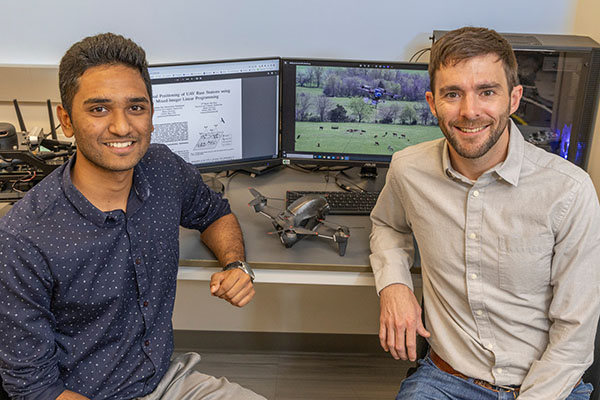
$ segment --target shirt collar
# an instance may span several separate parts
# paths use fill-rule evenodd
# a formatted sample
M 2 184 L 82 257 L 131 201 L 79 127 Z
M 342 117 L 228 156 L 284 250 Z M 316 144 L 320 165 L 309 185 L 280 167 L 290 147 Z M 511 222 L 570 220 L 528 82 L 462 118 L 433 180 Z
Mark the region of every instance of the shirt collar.
M 132 188 L 128 201 L 127 210 L 127 217 L 132 216 L 143 204 L 148 198 L 150 194 L 150 186 L 146 176 L 141 165 L 144 162 L 142 161 L 134 167 L 133 181 Z
M 519 179 L 523 162 L 524 150 L 524 138 L 516 125 L 511 118 L 509 119 L 510 123 L 509 129 L 510 133 L 509 146 L 507 156 L 505 160 L 494 168 L 493 168 L 499 177 L 514 186 L 518 186 Z
M 67 198 L 83 217 L 100 227 L 104 226 L 107 219 L 114 219 L 114 212 L 103 212 L 90 203 L 80 191 L 74 186 L 71 176 L 71 170 L 75 162 L 77 153 L 67 163 L 62 174 L 62 184 L 65 195 Z M 132 189 L 128 201 L 127 212 L 127 216 L 133 215 L 143 204 L 150 194 L 150 186 L 139 162 L 134 168 Z
M 518 185 L 519 178 L 523 161 L 524 149 L 524 139 L 516 125 L 510 118 L 509 121 L 509 145 L 506 159 L 502 162 L 484 173 L 480 178 L 489 179 L 490 173 L 515 186 Z M 446 144 L 443 148 L 442 157 L 442 161 L 445 173 L 449 178 L 458 179 L 464 182 L 472 185 L 474 182 L 465 177 L 453 168 L 451 162 L 448 148 L 449 144 L 446 139 Z

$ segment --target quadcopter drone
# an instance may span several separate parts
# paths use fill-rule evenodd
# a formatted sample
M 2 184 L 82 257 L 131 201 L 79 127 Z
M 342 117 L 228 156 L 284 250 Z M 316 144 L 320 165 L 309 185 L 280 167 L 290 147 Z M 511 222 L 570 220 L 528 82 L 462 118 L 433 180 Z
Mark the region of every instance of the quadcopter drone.
M 51 102 L 47 100 L 48 113 L 50 122 L 51 132 L 46 135 L 40 127 L 27 130 L 21 114 L 17 99 L 13 101 L 20 127 L 20 132 L 11 124 L 0 122 L 0 202 L 15 202 L 24 196 L 27 191 L 71 157 L 75 151 L 75 145 L 67 141 L 59 141 L 54 123 Z
M 349 228 L 325 221 L 325 217 L 329 211 L 329 205 L 323 196 L 313 194 L 309 194 L 302 197 L 293 202 L 287 209 L 283 210 L 276 209 L 267 205 L 267 198 L 253 188 L 248 189 L 255 198 L 247 204 L 254 208 L 255 212 L 259 213 L 269 218 L 276 230 L 268 234 L 277 233 L 283 245 L 287 248 L 291 247 L 300 240 L 308 236 L 315 236 L 332 240 L 337 243 L 340 256 L 344 256 L 346 251 L 349 235 Z M 271 214 L 267 209 L 276 211 Z
M 363 98 L 364 102 L 371 105 L 377 106 L 377 104 L 381 102 L 385 102 L 384 97 L 385 96 L 391 97 L 392 99 L 396 99 L 400 96 L 393 94 L 388 94 L 385 88 L 377 87 L 373 88 L 367 85 L 363 85 L 359 88 L 363 91 L 367 92 L 368 96 Z

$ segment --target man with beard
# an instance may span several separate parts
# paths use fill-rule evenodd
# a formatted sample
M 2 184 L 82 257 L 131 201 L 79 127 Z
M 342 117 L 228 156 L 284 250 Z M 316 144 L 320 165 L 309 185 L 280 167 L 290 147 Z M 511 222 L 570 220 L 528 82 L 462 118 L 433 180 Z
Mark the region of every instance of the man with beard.
M 214 253 L 225 270 L 212 274 L 210 293 L 240 307 L 248 303 L 254 295 L 252 271 L 244 261 L 244 247 L 240 228 L 225 199 L 213 192 L 203 183 L 199 172 L 163 145 L 150 145 L 153 109 L 151 85 L 144 51 L 132 41 L 119 35 L 102 34 L 86 38 L 72 46 L 62 58 L 58 71 L 62 105 L 56 110 L 65 135 L 77 138 L 77 154 L 39 183 L 0 220 L 0 327 L 0 371 L 4 388 L 13 398 L 70 400 L 95 399 L 249 399 L 256 400 L 264 398 L 223 378 L 218 379 L 195 371 L 200 357 L 194 353 L 183 354 L 172 360 L 173 346 L 172 318 L 179 256 L 179 225 L 200 231 L 202 240 Z
M 446 138 L 410 147 L 394 155 L 383 190 L 372 213 L 371 262 L 380 299 L 380 343 L 394 358 L 416 360 L 416 334 L 427 338 L 430 350 L 414 374 L 403 382 L 397 399 L 563 399 L 588 399 L 592 386 L 580 381 L 585 370 L 592 363 L 594 341 L 599 313 L 600 208 L 593 184 L 585 172 L 569 162 L 525 142 L 509 115 L 517 110 L 522 94 L 515 57 L 510 45 L 493 30 L 466 27 L 448 33 L 432 46 L 429 70 L 432 91 L 425 96 Z M 414 257 L 413 234 L 419 248 L 422 272 L 425 324 L 421 321 L 421 309 L 414 295 L 410 269 Z

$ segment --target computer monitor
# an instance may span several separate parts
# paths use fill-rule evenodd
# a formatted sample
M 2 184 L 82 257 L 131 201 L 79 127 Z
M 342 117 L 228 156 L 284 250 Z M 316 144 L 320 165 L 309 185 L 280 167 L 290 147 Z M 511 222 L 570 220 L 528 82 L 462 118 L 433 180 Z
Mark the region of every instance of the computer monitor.
M 343 165 L 366 165 L 387 166 L 393 153 L 409 146 L 442 137 L 437 121 L 431 113 L 424 95 L 430 89 L 426 63 L 410 63 L 311 59 L 282 59 L 282 157 L 284 163 Z
M 154 65 L 149 67 L 153 93 L 154 109 L 152 143 L 162 143 L 203 172 L 256 168 L 253 172 L 260 172 L 263 168 L 280 164 L 278 139 L 279 129 L 279 88 L 280 62 L 279 58 L 234 60 Z

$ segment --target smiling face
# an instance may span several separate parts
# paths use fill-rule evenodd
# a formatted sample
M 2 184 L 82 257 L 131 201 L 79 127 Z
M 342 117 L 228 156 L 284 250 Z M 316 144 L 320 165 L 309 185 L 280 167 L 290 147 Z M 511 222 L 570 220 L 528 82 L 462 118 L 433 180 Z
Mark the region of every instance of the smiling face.
M 517 110 L 522 93 L 522 86 L 516 86 L 509 91 L 506 75 L 501 61 L 493 53 L 467 59 L 454 64 L 450 63 L 436 71 L 435 93 L 428 92 L 426 96 L 432 112 L 438 119 L 440 127 L 450 144 L 450 154 L 452 160 L 485 162 L 490 168 L 505 158 L 509 140 L 508 123 L 509 115 Z
M 58 114 L 66 137 L 75 136 L 77 143 L 77 156 L 75 168 L 81 171 L 90 173 L 123 172 L 130 172 L 147 151 L 153 129 L 152 120 L 152 108 L 148 92 L 140 74 L 136 69 L 123 65 L 105 65 L 89 68 L 79 78 L 78 89 L 73 99 L 70 117 L 64 108 L 58 107 Z

